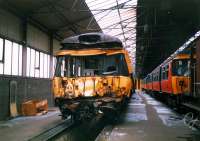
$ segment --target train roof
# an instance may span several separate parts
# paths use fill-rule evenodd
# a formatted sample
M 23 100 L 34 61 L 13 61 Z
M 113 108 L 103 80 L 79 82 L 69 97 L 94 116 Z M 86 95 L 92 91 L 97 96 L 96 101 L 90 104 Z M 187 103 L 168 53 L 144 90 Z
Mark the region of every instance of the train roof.
M 161 67 L 168 62 L 176 58 L 177 55 L 180 54 L 186 53 L 187 54 L 189 53 L 187 49 L 192 46 L 190 45 L 196 41 L 196 40 L 200 38 L 200 31 L 199 31 L 197 32 L 196 33 L 196 34 L 190 38 L 178 49 L 172 54 L 162 63 L 158 66 L 150 73 L 145 77 L 145 78 L 150 74 L 151 74 L 155 71 L 160 67 Z
M 115 37 L 102 33 L 98 33 L 94 32 L 95 33 L 88 33 L 82 34 L 75 36 L 69 37 L 65 39 L 61 42 L 61 45 L 64 47 L 61 49 L 71 49 L 88 48 L 90 47 L 95 48 L 122 48 L 123 46 L 121 40 Z
M 191 44 L 199 38 L 200 38 L 200 31 L 199 31 L 197 32 L 196 33 L 196 34 L 190 38 L 178 49 L 172 54 L 171 55 L 171 56 L 166 59 L 161 65 L 164 64 L 169 61 L 173 59 L 179 54 L 181 54 L 186 53 L 186 54 L 190 52 L 187 50 L 190 46 L 191 48 Z

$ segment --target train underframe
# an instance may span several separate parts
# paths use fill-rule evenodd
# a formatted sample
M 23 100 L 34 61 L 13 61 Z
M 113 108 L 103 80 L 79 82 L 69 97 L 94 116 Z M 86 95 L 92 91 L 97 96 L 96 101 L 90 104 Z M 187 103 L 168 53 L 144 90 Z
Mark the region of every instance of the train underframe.
M 85 120 L 90 119 L 96 115 L 101 114 L 102 114 L 107 117 L 113 119 L 117 118 L 119 114 L 122 109 L 126 104 L 128 100 L 128 99 L 126 96 L 120 97 L 102 96 L 104 97 L 80 97 L 71 99 L 63 98 L 64 97 L 57 98 L 55 99 L 55 103 L 59 108 L 62 114 L 62 118 L 65 119 L 70 116 L 71 116 L 74 121 L 81 121 Z
M 143 90 L 145 89 L 142 90 L 148 93 L 152 96 L 156 98 L 161 101 L 162 101 L 171 107 L 175 107 L 178 108 L 182 105 L 186 103 L 199 103 L 200 100 L 199 99 L 195 97 L 190 94 L 176 94 L 163 92 L 155 91 Z

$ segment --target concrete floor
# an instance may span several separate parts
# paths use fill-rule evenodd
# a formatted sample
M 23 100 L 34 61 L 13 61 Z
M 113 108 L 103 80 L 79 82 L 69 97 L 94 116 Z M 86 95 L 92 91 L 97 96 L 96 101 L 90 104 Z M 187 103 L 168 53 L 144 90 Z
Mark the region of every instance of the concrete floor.
M 200 141 L 200 132 L 194 129 L 190 129 L 187 125 L 184 124 L 183 120 L 183 116 L 176 113 L 167 107 L 163 104 L 150 97 L 149 95 L 139 92 L 134 95 L 129 104 L 127 110 L 116 125 L 106 126 L 99 135 L 96 139 L 96 141 Z
M 61 118 L 59 115 L 60 113 L 58 109 L 57 108 L 53 108 L 49 110 L 49 112 L 45 115 L 36 116 L 24 117 L 20 117 L 7 121 L 1 121 L 0 124 L 0 141 L 26 141 L 31 138 L 46 130 L 51 128 L 62 122 Z
M 53 140 L 60 141 L 112 141 L 200 141 L 200 131 L 195 130 L 190 128 L 184 124 L 183 120 L 183 116 L 178 114 L 163 104 L 152 98 L 149 95 L 137 92 L 139 93 L 134 94 L 128 106 L 127 110 L 122 113 L 117 123 L 111 126 L 107 121 L 102 118 L 94 119 L 88 123 L 87 122 L 73 127 L 62 134 Z M 21 117 L 8 121 L 4 122 L 0 122 L 0 141 L 25 141 L 54 126 L 62 122 L 61 117 L 57 115 L 61 113 L 56 109 L 50 111 L 47 115 L 38 116 L 34 117 Z

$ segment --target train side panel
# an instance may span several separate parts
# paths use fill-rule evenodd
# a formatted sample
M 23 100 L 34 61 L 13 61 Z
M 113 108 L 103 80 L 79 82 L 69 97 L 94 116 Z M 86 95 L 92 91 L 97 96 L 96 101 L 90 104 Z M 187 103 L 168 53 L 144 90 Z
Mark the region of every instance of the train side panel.
M 159 92 L 160 90 L 160 82 L 158 81 L 154 81 L 153 84 L 153 91 Z
M 162 66 L 161 73 L 161 88 L 162 92 L 170 94 L 171 92 L 172 94 L 172 67 L 171 62 L 168 63 Z

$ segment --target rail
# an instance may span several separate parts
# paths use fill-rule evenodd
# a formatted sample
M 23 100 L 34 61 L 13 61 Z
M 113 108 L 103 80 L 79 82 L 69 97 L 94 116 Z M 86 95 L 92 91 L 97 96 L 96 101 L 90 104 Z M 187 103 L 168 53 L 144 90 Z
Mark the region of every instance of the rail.
M 43 132 L 38 135 L 37 135 L 27 141 L 47 141 L 51 139 L 65 130 L 71 127 L 73 124 L 72 120 L 70 118 L 68 119 L 67 119 L 61 123 L 52 128 L 49 129 Z

